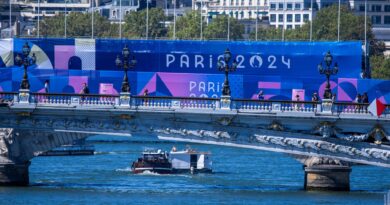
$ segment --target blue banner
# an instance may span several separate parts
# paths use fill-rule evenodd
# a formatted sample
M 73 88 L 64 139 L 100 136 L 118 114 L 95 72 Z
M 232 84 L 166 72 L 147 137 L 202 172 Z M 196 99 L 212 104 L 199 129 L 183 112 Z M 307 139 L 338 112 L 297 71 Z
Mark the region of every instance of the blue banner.
M 115 66 L 116 56 L 121 54 L 123 48 L 126 44 L 137 61 L 134 71 L 145 72 L 162 72 L 212 74 L 220 74 L 217 68 L 218 59 L 222 59 L 224 51 L 228 48 L 232 54 L 232 61 L 237 60 L 237 69 L 233 74 L 246 75 L 302 77 L 321 77 L 317 69 L 319 63 L 323 63 L 324 56 L 329 50 L 333 56 L 332 68 L 337 62 L 339 69 L 338 77 L 350 77 L 359 78 L 361 72 L 362 56 L 361 42 L 254 42 L 244 41 L 240 42 L 210 41 L 130 40 L 100 39 L 14 39 L 12 48 L 15 53 L 20 53 L 24 43 L 28 42 L 32 49 L 39 57 L 38 68 L 43 69 L 100 70 L 108 70 L 112 71 L 121 70 Z M 7 67 L 7 63 L 1 62 L 0 66 Z M 1 44 L 0 49 L 3 49 Z

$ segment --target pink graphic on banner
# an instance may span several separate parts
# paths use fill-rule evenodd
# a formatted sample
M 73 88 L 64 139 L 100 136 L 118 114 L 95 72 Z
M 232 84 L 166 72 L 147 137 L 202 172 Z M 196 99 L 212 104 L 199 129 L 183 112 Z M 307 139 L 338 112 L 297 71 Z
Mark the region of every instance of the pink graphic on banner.
M 148 92 L 148 93 L 152 93 L 156 92 L 156 82 L 157 74 L 154 74 L 153 76 L 147 83 L 140 91 L 138 94 L 139 95 L 143 95 L 144 92 L 147 88 Z
M 258 84 L 258 88 L 267 89 L 280 89 L 281 87 L 281 83 L 279 82 L 265 82 L 259 81 Z
M 100 83 L 99 86 L 99 94 L 103 94 L 112 95 L 118 94 L 113 85 L 114 84 L 108 83 Z
M 188 91 L 190 90 L 189 86 L 194 80 L 195 75 L 186 74 L 162 73 L 158 73 L 159 76 L 164 83 L 167 88 L 173 96 L 189 96 L 189 92 Z
M 55 62 L 55 69 L 68 69 L 68 63 L 69 59 L 73 56 L 75 56 L 75 46 L 62 45 L 58 45 L 54 47 L 55 52 L 54 56 Z
M 324 91 L 326 87 L 327 82 L 326 81 L 322 84 L 321 85 L 319 89 L 319 92 L 318 93 L 320 98 L 323 99 L 324 93 L 326 91 Z M 330 81 L 330 87 L 332 91 L 337 85 L 338 84 L 333 81 Z
M 304 101 L 305 99 L 305 90 L 303 89 L 292 89 L 292 100 L 295 101 Z
M 337 99 L 340 101 L 353 101 L 356 96 L 357 90 L 357 79 L 351 78 L 339 78 L 338 81 L 337 95 Z M 354 96 L 351 96 L 352 95 Z
M 82 91 L 83 83 L 87 83 L 88 85 L 88 77 L 86 76 L 69 76 L 69 85 L 73 87 L 75 91 L 75 93 L 80 93 L 81 89 Z

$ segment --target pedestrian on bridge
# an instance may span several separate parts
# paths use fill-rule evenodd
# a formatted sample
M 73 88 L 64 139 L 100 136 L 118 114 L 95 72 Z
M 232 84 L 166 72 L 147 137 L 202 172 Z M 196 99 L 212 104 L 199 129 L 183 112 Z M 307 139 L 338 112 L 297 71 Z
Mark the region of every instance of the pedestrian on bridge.
M 80 94 L 89 94 L 89 89 L 86 83 L 83 83 L 83 87 L 80 92 Z M 81 101 L 84 101 L 86 98 L 87 97 L 81 96 Z
M 89 94 L 89 89 L 86 83 L 83 83 L 83 87 L 81 91 L 80 90 L 80 94 Z
M 50 88 L 49 84 L 49 80 L 46 80 L 44 84 L 45 93 L 49 93 L 49 86 Z
M 313 108 L 316 108 L 317 103 L 318 105 L 319 98 L 317 92 L 314 92 L 312 95 L 312 99 L 313 105 L 312 103 Z

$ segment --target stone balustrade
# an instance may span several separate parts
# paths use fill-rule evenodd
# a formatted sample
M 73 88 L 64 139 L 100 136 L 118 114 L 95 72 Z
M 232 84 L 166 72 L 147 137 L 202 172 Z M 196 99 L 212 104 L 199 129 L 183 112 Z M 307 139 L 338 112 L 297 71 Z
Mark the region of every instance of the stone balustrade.
M 239 112 L 270 113 L 274 112 L 293 113 L 297 112 L 302 113 L 324 113 L 324 108 L 322 102 L 299 101 L 265 100 L 239 99 L 232 99 L 228 103 L 230 109 Z M 77 94 L 55 93 L 30 93 L 29 103 L 38 106 L 70 106 L 106 107 L 121 107 L 120 95 Z M 191 109 L 214 110 L 223 108 L 221 103 L 222 99 L 216 98 L 173 97 L 163 96 L 130 96 L 130 103 L 129 107 L 133 109 Z M 365 115 L 372 115 L 367 111 L 369 104 L 348 102 L 331 102 L 331 114 L 335 115 L 340 114 Z M 0 99 L 4 102 L 11 104 L 19 103 L 19 92 L 0 92 Z M 390 113 L 390 105 L 386 105 L 386 109 L 382 117 L 387 118 Z

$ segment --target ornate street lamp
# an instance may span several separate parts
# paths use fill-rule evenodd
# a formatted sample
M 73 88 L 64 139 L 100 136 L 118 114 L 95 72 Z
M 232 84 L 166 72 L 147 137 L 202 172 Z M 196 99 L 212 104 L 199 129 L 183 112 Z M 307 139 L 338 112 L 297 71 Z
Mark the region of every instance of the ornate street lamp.
M 222 94 L 224 96 L 230 96 L 231 94 L 228 77 L 229 72 L 235 71 L 237 68 L 237 61 L 234 59 L 231 65 L 229 65 L 229 62 L 231 58 L 231 53 L 229 49 L 226 49 L 223 56 L 223 60 L 221 59 L 219 59 L 218 64 L 218 70 L 220 71 L 224 71 L 225 75 L 225 79 L 223 87 Z
M 334 62 L 334 67 L 332 69 L 331 67 L 333 59 L 333 57 L 330 52 L 331 51 L 328 51 L 324 58 L 324 60 L 326 67 L 324 68 L 323 69 L 322 62 L 318 65 L 318 70 L 320 74 L 324 74 L 325 75 L 327 79 L 327 83 L 324 94 L 324 99 L 331 99 L 332 97 L 330 82 L 330 76 L 338 73 L 338 66 L 337 61 L 335 64 Z
M 137 62 L 134 55 L 132 55 L 132 60 L 129 61 L 130 57 L 130 51 L 127 46 L 126 44 L 122 51 L 122 56 L 123 62 L 121 59 L 119 55 L 117 55 L 117 57 L 115 61 L 117 67 L 121 69 L 123 66 L 124 72 L 124 76 L 121 88 L 121 92 L 128 93 L 130 92 L 130 85 L 129 85 L 127 72 L 129 68 L 134 68 Z
M 26 41 L 22 49 L 22 53 L 23 57 L 21 57 L 18 53 L 17 56 L 15 58 L 15 64 L 18 66 L 24 65 L 24 73 L 22 81 L 20 87 L 20 89 L 24 89 L 28 90 L 30 87 L 29 81 L 28 79 L 27 68 L 30 66 L 35 64 L 36 62 L 36 57 L 34 52 L 30 58 L 29 55 L 30 51 L 30 47 Z

